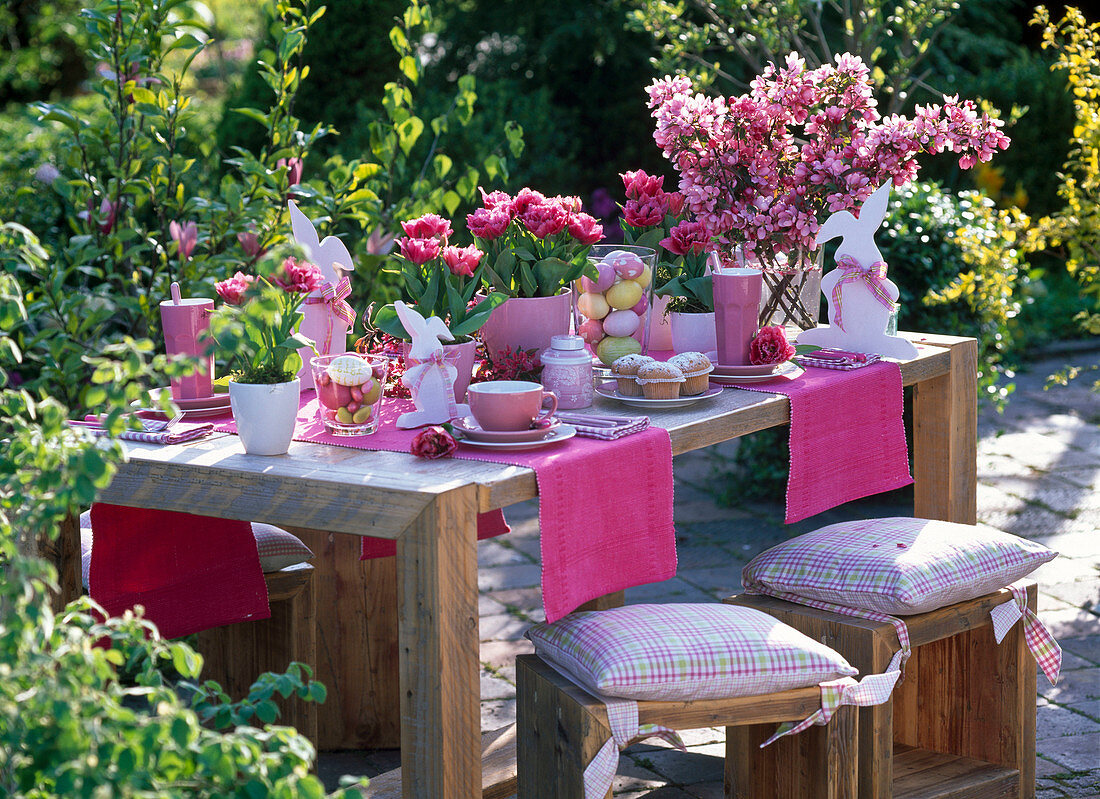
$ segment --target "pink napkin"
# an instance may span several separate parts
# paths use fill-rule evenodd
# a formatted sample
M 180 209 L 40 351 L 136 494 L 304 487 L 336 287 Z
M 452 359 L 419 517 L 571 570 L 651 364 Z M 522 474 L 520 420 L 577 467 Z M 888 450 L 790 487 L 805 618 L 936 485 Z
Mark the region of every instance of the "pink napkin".
M 156 623 L 163 637 L 172 638 L 231 623 L 270 618 L 267 591 L 250 522 L 97 503 L 92 505 L 91 518 L 94 537 L 89 579 L 90 595 L 112 615 L 118 615 L 138 604 L 145 606 L 145 617 Z
M 901 487 L 913 482 L 909 467 L 907 445 L 902 417 L 903 401 L 900 367 L 893 362 L 880 362 L 870 366 L 850 371 L 810 368 L 800 375 L 786 375 L 761 383 L 736 387 L 745 390 L 786 395 L 790 399 L 791 413 L 790 436 L 790 470 L 787 491 L 785 523 L 793 523 L 852 500 Z
M 532 467 L 539 485 L 543 604 L 548 621 L 553 622 L 591 599 L 637 585 L 664 580 L 674 576 L 676 568 L 671 445 L 667 430 L 654 427 L 612 442 L 578 437 L 542 449 L 527 451 L 491 451 L 459 446 L 453 457 Z M 413 407 L 408 400 L 386 400 L 380 417 L 381 427 L 375 434 L 358 438 L 330 436 L 317 418 L 315 393 L 305 391 L 295 434 L 295 439 L 364 449 L 407 452 L 416 430 L 398 430 L 394 424 L 397 416 Z M 215 429 L 234 433 L 232 425 L 219 423 Z

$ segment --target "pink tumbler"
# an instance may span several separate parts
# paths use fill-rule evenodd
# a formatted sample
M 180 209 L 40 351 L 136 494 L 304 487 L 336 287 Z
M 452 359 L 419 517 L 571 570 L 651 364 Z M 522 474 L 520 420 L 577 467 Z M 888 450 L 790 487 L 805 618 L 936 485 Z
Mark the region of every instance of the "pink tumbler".
M 719 365 L 749 365 L 749 347 L 757 331 L 757 322 L 762 290 L 762 273 L 759 269 L 745 268 L 722 268 L 713 270 L 713 292 Z
M 173 400 L 210 398 L 213 393 L 213 353 L 204 354 L 205 345 L 200 343 L 200 337 L 208 328 L 214 305 L 213 299 L 201 298 L 181 299 L 178 283 L 172 283 L 172 300 L 160 302 L 161 316 L 168 356 L 187 356 L 201 359 L 203 365 L 192 374 L 170 380 Z

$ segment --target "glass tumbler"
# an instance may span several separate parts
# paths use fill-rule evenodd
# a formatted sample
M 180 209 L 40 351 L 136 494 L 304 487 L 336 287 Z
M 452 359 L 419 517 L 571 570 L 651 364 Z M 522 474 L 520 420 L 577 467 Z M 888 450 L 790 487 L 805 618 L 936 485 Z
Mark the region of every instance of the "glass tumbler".
M 377 431 L 383 391 L 389 362 L 385 356 L 354 353 L 344 353 L 335 355 L 313 356 L 310 366 L 318 399 L 318 413 L 328 432 L 335 436 L 361 436 Z
M 651 248 L 629 245 L 595 245 L 590 249 L 589 260 L 599 270 L 596 278 L 582 277 L 579 282 L 576 305 L 576 329 L 603 364 L 609 365 L 619 357 L 628 354 L 645 353 L 648 348 L 649 324 L 656 264 L 656 252 Z

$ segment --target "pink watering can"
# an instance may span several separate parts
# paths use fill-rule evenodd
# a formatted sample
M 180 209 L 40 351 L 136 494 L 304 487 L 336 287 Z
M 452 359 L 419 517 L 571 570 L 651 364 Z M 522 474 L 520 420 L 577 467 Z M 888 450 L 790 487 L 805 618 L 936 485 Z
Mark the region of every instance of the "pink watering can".
M 202 359 L 200 367 L 192 374 L 171 380 L 171 393 L 174 400 L 207 398 L 212 396 L 214 365 L 213 353 L 206 354 L 202 351 L 207 348 L 199 342 L 208 327 L 214 306 L 213 298 L 182 298 L 178 283 L 171 283 L 171 299 L 159 303 L 166 346 L 166 352 L 169 357 L 185 356 Z

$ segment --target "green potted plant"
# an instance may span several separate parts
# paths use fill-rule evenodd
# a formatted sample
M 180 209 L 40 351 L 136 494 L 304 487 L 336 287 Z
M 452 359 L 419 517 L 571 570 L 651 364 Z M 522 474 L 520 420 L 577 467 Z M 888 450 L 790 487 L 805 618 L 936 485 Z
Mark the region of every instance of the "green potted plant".
M 568 333 L 572 300 L 570 285 L 584 274 L 594 272 L 587 259 L 590 246 L 602 239 L 602 227 L 594 217 L 582 212 L 580 199 L 576 197 L 549 197 L 526 187 L 513 197 L 499 191 L 483 194 L 483 206 L 467 217 L 468 227 L 479 247 L 485 252 L 484 277 L 488 286 L 509 299 L 494 311 L 482 330 L 482 338 L 492 359 L 500 358 L 505 350 L 524 351 L 535 349 L 540 353 L 548 347 L 552 336 Z
M 297 374 L 303 362 L 297 350 L 303 347 L 314 348 L 314 342 L 299 333 L 303 315 L 300 309 L 305 298 L 325 281 L 316 265 L 292 256 L 268 255 L 257 263 L 258 276 L 247 275 L 239 271 L 233 276 L 216 284 L 216 290 L 224 304 L 212 316 L 208 337 L 220 353 L 230 353 L 229 403 L 246 453 L 258 455 L 277 455 L 286 453 L 293 434 L 299 401 L 300 379 Z

